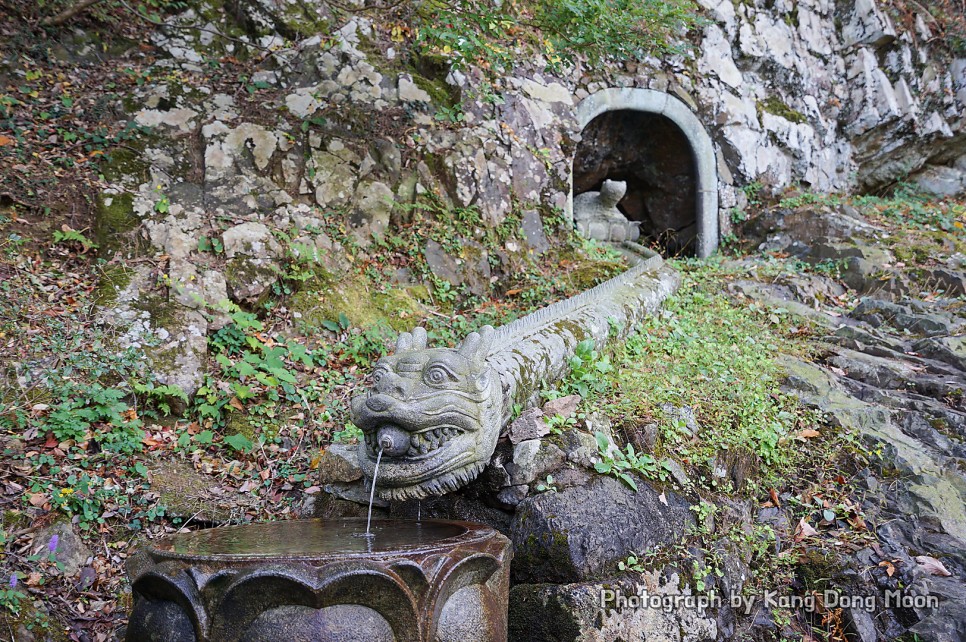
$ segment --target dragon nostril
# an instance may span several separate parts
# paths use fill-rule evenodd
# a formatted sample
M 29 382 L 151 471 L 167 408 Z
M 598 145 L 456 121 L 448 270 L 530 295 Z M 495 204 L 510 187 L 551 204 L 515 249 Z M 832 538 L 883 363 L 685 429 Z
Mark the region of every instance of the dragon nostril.
M 391 405 L 391 400 L 384 395 L 375 395 L 369 397 L 366 401 L 366 406 L 371 410 L 375 412 L 383 412 L 389 409 Z

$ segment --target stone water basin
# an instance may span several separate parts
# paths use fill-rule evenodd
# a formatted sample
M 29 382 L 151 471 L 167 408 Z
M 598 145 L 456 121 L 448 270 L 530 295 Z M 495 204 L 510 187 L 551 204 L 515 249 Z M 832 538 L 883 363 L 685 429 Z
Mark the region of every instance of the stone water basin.
M 473 523 L 437 520 L 372 520 L 372 537 L 365 537 L 365 519 L 323 520 L 313 519 L 224 527 L 174 535 L 141 548 L 127 564 L 135 599 L 125 640 L 178 642 L 359 641 L 495 642 L 505 640 L 511 547 L 507 539 L 489 527 Z

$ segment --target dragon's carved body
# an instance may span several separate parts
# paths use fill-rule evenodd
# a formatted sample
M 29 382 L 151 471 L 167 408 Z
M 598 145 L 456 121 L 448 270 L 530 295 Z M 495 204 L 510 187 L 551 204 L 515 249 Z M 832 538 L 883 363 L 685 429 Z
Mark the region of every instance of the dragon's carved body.
M 627 271 L 594 288 L 497 329 L 488 326 L 469 334 L 458 348 L 428 348 L 426 332 L 421 327 L 399 336 L 395 353 L 377 361 L 370 389 L 352 399 L 352 419 L 365 433 L 358 456 L 366 477 L 373 479 L 379 450 L 383 452 L 377 483 L 379 496 L 388 499 L 419 499 L 456 490 L 474 479 L 489 461 L 515 404 L 527 405 L 536 398 L 542 383 L 557 380 L 565 375 L 576 344 L 591 337 L 601 347 L 610 337 L 626 335 L 641 317 L 653 311 L 678 285 L 677 275 L 654 254 L 628 242 L 632 254 L 647 256 Z

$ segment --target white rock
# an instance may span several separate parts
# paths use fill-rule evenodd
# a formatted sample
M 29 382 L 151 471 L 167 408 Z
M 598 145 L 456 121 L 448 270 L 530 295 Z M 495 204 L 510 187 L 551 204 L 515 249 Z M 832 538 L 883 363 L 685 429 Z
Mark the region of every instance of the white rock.
M 720 80 L 733 88 L 739 88 L 743 83 L 742 75 L 735 64 L 731 52 L 731 45 L 727 40 L 724 32 L 716 25 L 710 25 L 706 30 L 705 39 L 702 46 L 703 54 L 699 64 L 699 69 L 708 70 L 717 75 Z
M 957 196 L 962 194 L 966 188 L 966 172 L 956 167 L 940 166 L 931 166 L 914 176 L 914 181 L 923 191 L 936 196 Z
M 232 258 L 238 255 L 260 258 L 278 256 L 280 247 L 268 227 L 261 223 L 255 222 L 247 222 L 235 226 L 222 233 L 222 241 L 226 257 Z
M 315 94 L 316 88 L 308 87 L 310 88 L 299 88 L 292 94 L 286 96 L 285 101 L 287 109 L 295 116 L 304 119 L 311 117 L 319 108 L 322 104 Z
M 411 77 L 407 74 L 400 74 L 398 81 L 398 97 L 401 102 L 416 102 L 431 103 L 432 99 L 429 93 L 420 88 L 413 82 Z
M 194 121 L 198 115 L 197 111 L 187 108 L 178 108 L 164 111 L 153 109 L 149 109 L 140 111 L 135 114 L 135 120 L 139 125 L 147 127 L 157 127 L 163 125 L 168 127 L 175 128 L 182 132 L 191 132 L 194 128 Z
M 557 102 L 569 105 L 573 105 L 573 98 L 571 92 L 565 87 L 558 83 L 542 84 L 529 79 L 522 80 L 522 88 L 524 92 L 534 99 L 539 101 L 552 103 Z

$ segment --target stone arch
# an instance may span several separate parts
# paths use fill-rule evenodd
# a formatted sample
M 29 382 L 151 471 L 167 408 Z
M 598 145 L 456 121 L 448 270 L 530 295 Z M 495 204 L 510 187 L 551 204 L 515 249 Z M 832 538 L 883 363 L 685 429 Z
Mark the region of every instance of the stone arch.
M 635 112 L 641 116 L 660 119 L 673 125 L 688 144 L 693 160 L 694 182 L 694 220 L 696 231 L 693 251 L 699 258 L 709 257 L 717 248 L 719 239 L 717 175 L 714 148 L 710 137 L 694 113 L 681 101 L 666 93 L 641 88 L 610 88 L 598 92 L 586 98 L 577 106 L 576 117 L 582 133 L 596 118 L 615 112 Z M 572 165 L 570 194 L 568 201 L 568 214 L 572 214 L 575 176 Z

